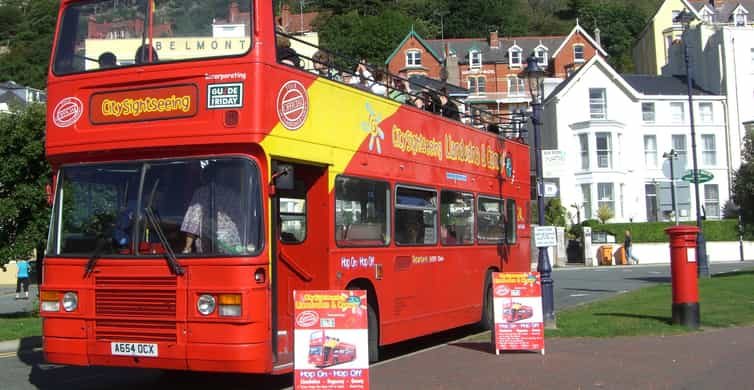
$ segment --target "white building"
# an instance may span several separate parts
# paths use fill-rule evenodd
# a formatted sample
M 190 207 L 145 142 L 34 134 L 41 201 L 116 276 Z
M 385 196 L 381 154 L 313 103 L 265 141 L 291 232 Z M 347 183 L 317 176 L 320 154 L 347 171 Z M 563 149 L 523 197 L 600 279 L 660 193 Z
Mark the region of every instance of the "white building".
M 545 176 L 545 182 L 557 182 L 561 202 L 576 218 L 576 206 L 582 219 L 597 219 L 597 210 L 603 205 L 615 211 L 611 222 L 670 220 L 673 215 L 669 161 L 662 156 L 673 149 L 678 153 L 673 176 L 676 180 L 677 207 L 680 220 L 695 220 L 694 186 L 680 179 L 692 166 L 688 100 L 685 80 L 676 77 L 620 75 L 601 57 L 595 56 L 577 72 L 555 89 L 544 102 L 543 149 L 556 149 L 565 153 L 565 164 L 561 164 L 558 175 Z M 693 98 L 696 127 L 698 167 L 713 174 L 712 181 L 700 185 L 700 199 L 709 219 L 720 218 L 723 206 L 729 197 L 729 154 L 726 141 L 725 98 L 695 88 Z
M 754 122 L 754 64 L 754 28 L 751 23 L 754 18 L 754 1 L 747 0 L 738 2 L 718 1 L 721 5 L 715 9 L 710 4 L 697 4 L 703 19 L 702 23 L 692 26 L 685 36 L 688 40 L 691 69 L 695 83 L 705 90 L 726 97 L 727 104 L 724 111 L 729 123 L 731 158 L 728 165 L 737 170 L 741 163 L 741 148 L 743 138 L 746 133 L 744 124 Z M 669 64 L 662 69 L 663 75 L 686 75 L 683 51 L 683 42 L 679 40 L 675 42 L 669 53 Z
M 18 84 L 13 81 L 0 82 L 0 113 L 12 111 L 16 109 L 21 108 L 33 103 L 46 103 L 46 92 L 41 90 L 23 86 Z

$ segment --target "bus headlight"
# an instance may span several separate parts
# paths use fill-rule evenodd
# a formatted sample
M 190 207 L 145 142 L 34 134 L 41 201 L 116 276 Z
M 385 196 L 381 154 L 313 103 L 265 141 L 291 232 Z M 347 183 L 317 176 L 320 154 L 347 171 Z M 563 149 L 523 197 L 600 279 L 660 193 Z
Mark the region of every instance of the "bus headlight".
M 40 294 L 40 300 L 41 302 L 40 307 L 40 311 L 47 312 L 60 312 L 60 293 L 56 291 L 42 291 Z
M 241 317 L 241 294 L 220 294 L 218 298 L 219 307 L 218 310 L 219 315 L 223 317 Z
M 198 298 L 197 303 L 197 309 L 201 314 L 205 316 L 209 315 L 214 312 L 216 304 L 216 300 L 215 300 L 214 296 L 207 294 L 203 294 Z
M 63 297 L 62 303 L 63 305 L 63 309 L 67 312 L 71 312 L 77 309 L 78 303 L 78 295 L 74 292 L 66 292 Z

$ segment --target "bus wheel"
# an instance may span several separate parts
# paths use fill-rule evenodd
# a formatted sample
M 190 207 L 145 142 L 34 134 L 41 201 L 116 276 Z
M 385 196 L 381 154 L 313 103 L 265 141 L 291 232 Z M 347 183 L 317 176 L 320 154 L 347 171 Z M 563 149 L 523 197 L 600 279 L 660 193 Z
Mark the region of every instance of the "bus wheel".
M 493 327 L 494 316 L 493 299 L 492 280 L 492 276 L 489 271 L 485 279 L 484 291 L 481 321 L 480 319 L 479 327 L 484 330 L 491 330 Z
M 376 313 L 372 305 L 368 305 L 368 343 L 369 363 L 373 363 L 379 361 L 379 324 Z

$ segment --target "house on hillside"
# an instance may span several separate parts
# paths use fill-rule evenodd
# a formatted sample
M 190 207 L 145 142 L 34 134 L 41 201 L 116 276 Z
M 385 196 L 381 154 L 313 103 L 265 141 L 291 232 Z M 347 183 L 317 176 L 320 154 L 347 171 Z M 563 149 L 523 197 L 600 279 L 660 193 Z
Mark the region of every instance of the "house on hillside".
M 313 65 L 311 59 L 313 55 L 317 50 L 317 46 L 319 46 L 319 36 L 313 25 L 314 21 L 320 16 L 319 12 L 292 13 L 288 4 L 283 4 L 276 22 L 285 31 L 295 37 L 291 41 L 291 47 L 301 56 L 302 66 L 306 69 L 313 69 Z
M 8 81 L 0 83 L 0 113 L 7 113 L 24 107 L 33 103 L 46 103 L 47 97 L 45 91 L 23 86 L 18 84 L 13 81 Z
M 547 70 L 547 76 L 557 84 L 597 54 L 607 56 L 599 43 L 599 37 L 592 38 L 578 23 L 567 36 L 544 36 L 500 37 L 497 31 L 490 32 L 489 37 L 468 39 L 437 39 L 425 40 L 412 29 L 384 62 L 391 73 L 405 72 L 409 75 L 419 75 L 441 80 L 443 63 L 446 63 L 448 83 L 465 87 L 471 92 L 465 103 L 498 113 L 507 113 L 528 107 L 530 98 L 524 75 L 527 58 L 532 55 L 537 57 L 540 65 Z
M 575 214 L 575 205 L 584 219 L 595 218 L 600 207 L 606 207 L 614 211 L 613 222 L 670 221 L 673 215 L 671 177 L 675 180 L 677 211 L 680 220 L 695 220 L 694 186 L 680 179 L 692 166 L 691 145 L 686 80 L 682 77 L 647 75 L 619 75 L 601 56 L 595 56 L 551 93 L 544 103 L 543 149 L 560 151 L 565 154 L 565 164 L 545 167 L 544 180 L 557 186 L 562 204 Z M 725 98 L 698 87 L 693 87 L 693 103 L 696 128 L 698 167 L 712 173 L 713 179 L 699 186 L 701 204 L 707 219 L 721 218 L 722 207 L 729 197 L 731 167 L 728 160 L 729 150 L 726 137 Z M 677 153 L 672 174 L 670 170 L 670 160 L 663 155 L 672 151 Z

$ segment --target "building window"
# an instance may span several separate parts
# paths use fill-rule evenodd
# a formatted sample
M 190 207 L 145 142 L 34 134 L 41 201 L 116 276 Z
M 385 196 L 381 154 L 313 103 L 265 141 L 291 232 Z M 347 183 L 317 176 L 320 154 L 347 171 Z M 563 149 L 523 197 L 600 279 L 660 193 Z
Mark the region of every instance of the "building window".
M 581 170 L 588 170 L 590 166 L 589 158 L 589 154 L 588 135 L 586 134 L 580 134 L 579 137 L 580 148 L 581 158 Z
M 573 50 L 574 62 L 577 63 L 581 63 L 585 62 L 584 47 L 583 45 L 575 45 L 573 46 Z
M 684 103 L 676 102 L 672 102 L 674 103 L 670 103 L 671 113 L 671 119 L 673 123 L 685 123 L 685 110 Z
M 522 52 L 519 47 L 514 47 L 509 50 L 510 66 L 513 67 L 521 67 L 522 63 Z
M 678 154 L 677 162 L 673 163 L 678 167 L 677 169 L 685 170 L 687 165 L 687 155 L 686 136 L 681 134 L 682 135 L 672 135 L 672 147 L 674 151 Z
M 591 119 L 606 119 L 606 90 L 603 88 L 589 88 L 589 97 L 590 111 Z
M 658 158 L 657 149 L 657 143 L 655 135 L 645 135 L 644 138 L 645 167 L 649 168 L 657 168 L 657 156 Z
M 715 136 L 712 134 L 705 134 L 701 136 L 702 140 L 702 158 L 703 164 L 708 166 L 712 166 L 716 165 L 716 147 Z
M 421 52 L 418 50 L 410 50 L 406 52 L 406 66 L 409 67 L 418 67 L 422 65 L 421 60 Z
M 713 117 L 713 108 L 712 103 L 700 103 L 699 105 L 700 119 L 701 123 L 712 123 L 714 118 Z
M 476 78 L 472 77 L 469 77 L 468 80 L 468 87 L 469 91 L 473 93 L 476 92 L 477 85 L 476 82 Z
M 548 62 L 548 50 L 545 46 L 540 46 L 535 49 L 535 55 L 537 59 L 538 64 L 541 66 L 547 66 Z
M 581 184 L 582 200 L 583 207 L 584 211 L 584 219 L 591 219 L 592 217 L 591 184 Z
M 484 77 L 480 77 L 478 78 L 477 79 L 477 84 L 478 92 L 483 93 L 481 92 L 486 92 L 486 78 Z
M 709 218 L 720 218 L 720 213 L 719 190 L 717 184 L 704 184 L 704 198 L 705 216 Z
M 651 184 L 645 184 L 645 199 L 647 219 L 648 222 L 654 222 L 658 221 L 658 216 L 657 193 L 657 187 L 655 183 Z
M 678 21 L 678 16 L 680 15 L 681 11 L 677 10 L 673 10 L 671 14 L 671 20 L 672 24 L 677 25 L 681 24 L 680 23 L 679 19 Z
M 596 141 L 597 163 L 597 168 L 606 168 L 608 169 L 612 167 L 612 150 L 611 133 L 596 133 Z
M 747 25 L 747 16 L 745 12 L 746 11 L 740 10 L 734 15 L 735 21 L 735 25 L 739 27 L 743 27 Z
M 482 57 L 481 52 L 480 52 L 476 50 L 472 50 L 469 54 L 469 60 L 470 68 L 473 69 L 477 69 L 481 68 L 482 64 Z
M 655 103 L 642 103 L 642 117 L 644 122 L 647 123 L 654 123 L 655 121 Z
M 751 48 L 750 51 L 750 56 L 751 70 L 753 74 L 754 72 L 754 48 Z
M 615 212 L 614 189 L 614 183 L 598 183 L 598 209 L 605 207 Z
M 514 76 L 508 76 L 508 91 L 509 95 L 518 96 L 522 96 L 526 94 L 525 79 Z

